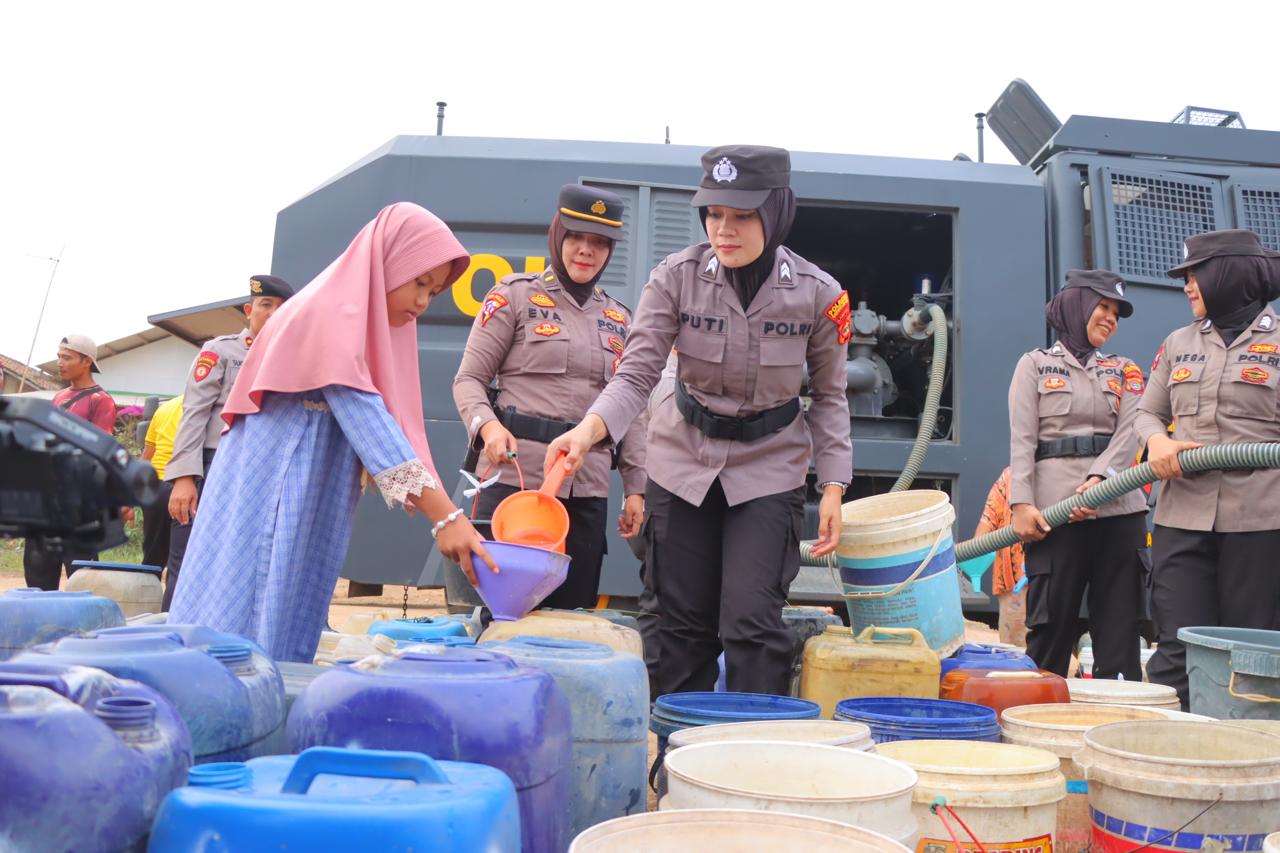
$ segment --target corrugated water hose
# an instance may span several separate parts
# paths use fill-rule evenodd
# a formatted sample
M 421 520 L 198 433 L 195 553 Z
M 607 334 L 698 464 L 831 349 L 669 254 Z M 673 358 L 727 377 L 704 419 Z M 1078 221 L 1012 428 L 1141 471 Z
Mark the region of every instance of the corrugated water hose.
M 945 312 L 937 304 L 929 304 L 928 313 L 933 325 L 933 353 L 928 386 L 915 440 L 901 474 L 889 491 L 896 492 L 908 489 L 918 474 L 927 455 L 937 421 L 943 384 L 945 380 L 946 360 L 949 338 Z M 833 567 L 837 564 L 834 553 L 820 558 L 813 557 L 814 539 L 800 542 L 801 564 L 812 566 Z

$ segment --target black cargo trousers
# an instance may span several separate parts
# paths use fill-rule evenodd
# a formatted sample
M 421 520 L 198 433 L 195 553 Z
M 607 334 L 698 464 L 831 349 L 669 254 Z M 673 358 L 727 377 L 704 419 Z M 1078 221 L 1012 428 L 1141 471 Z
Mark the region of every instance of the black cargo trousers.
M 804 516 L 804 486 L 730 506 L 717 479 L 698 506 L 685 501 L 650 480 L 646 489 L 648 570 L 660 607 L 657 694 L 712 690 L 718 675 L 717 657 L 724 648 L 728 691 L 788 695 L 795 636 L 781 618 L 790 584 L 799 572 L 799 546 Z

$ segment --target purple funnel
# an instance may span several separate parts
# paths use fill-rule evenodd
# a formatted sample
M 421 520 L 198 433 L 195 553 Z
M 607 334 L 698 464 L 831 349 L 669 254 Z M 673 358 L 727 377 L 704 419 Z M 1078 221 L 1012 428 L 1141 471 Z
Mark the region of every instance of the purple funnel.
M 567 555 L 537 547 L 485 540 L 484 544 L 501 571 L 496 575 L 480 561 L 473 559 L 473 569 L 479 582 L 478 592 L 497 621 L 512 621 L 520 619 L 533 609 L 548 595 L 563 583 L 567 575 L 570 559 Z

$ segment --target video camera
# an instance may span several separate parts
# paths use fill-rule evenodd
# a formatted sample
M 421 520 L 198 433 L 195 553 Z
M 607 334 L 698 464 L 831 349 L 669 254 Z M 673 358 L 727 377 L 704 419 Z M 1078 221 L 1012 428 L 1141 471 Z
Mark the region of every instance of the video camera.
M 0 396 L 0 537 L 31 539 L 50 549 L 78 546 L 101 551 L 125 543 L 120 507 L 148 504 L 158 496 L 159 484 L 151 465 L 133 458 L 113 438 L 87 422 L 43 400 Z

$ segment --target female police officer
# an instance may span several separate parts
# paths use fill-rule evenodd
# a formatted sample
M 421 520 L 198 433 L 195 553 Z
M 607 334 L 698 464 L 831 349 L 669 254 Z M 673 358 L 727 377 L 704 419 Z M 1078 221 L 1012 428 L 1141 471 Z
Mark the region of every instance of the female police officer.
M 711 689 L 716 678 L 718 652 L 724 644 L 729 690 L 780 694 L 787 692 L 792 641 L 780 618 L 785 595 L 798 570 L 806 475 L 813 455 L 821 491 L 818 553 L 829 553 L 838 541 L 840 500 L 852 474 L 850 423 L 846 396 L 846 349 L 851 333 L 848 297 L 830 276 L 782 246 L 795 215 L 788 152 L 774 148 L 728 145 L 703 154 L 704 176 L 692 203 L 699 208 L 710 240 L 669 256 L 657 266 L 643 292 L 622 366 L 578 427 L 550 444 L 545 465 L 567 451 L 566 467 L 576 468 L 598 442 L 623 436 L 644 407 L 674 344 L 678 351 L 677 392 L 654 411 L 647 447 L 649 567 L 660 607 L 658 693 Z M 802 417 L 799 396 L 807 361 L 811 406 Z
M 1280 470 L 1207 471 L 1183 476 L 1175 454 L 1200 443 L 1280 441 L 1280 320 L 1267 303 L 1280 296 L 1280 255 L 1263 248 L 1257 235 L 1241 229 L 1193 235 L 1185 241 L 1186 260 L 1168 273 L 1183 280 L 1196 322 L 1171 333 L 1157 355 L 1135 430 L 1147 448 L 1152 466 L 1165 483 L 1159 493 L 1153 538 L 1152 604 L 1159 646 L 1147 669 L 1150 680 L 1177 688 L 1185 709 L 1189 701 L 1184 647 L 1177 637 L 1178 628 L 1189 626 L 1224 626 L 1277 629 L 1280 576 L 1275 564 L 1280 548 L 1280 521 L 1276 508 Z M 1175 424 L 1172 439 L 1166 434 L 1169 423 Z
M 1076 638 L 1077 616 L 1087 587 L 1096 677 L 1141 681 L 1138 630 L 1146 533 L 1143 493 L 1134 491 L 1096 510 L 1076 509 L 1069 525 L 1050 531 L 1038 509 L 1068 498 L 1133 462 L 1139 446 L 1132 428 L 1144 388 L 1142 371 L 1132 360 L 1098 351 L 1114 333 L 1119 320 L 1134 313 L 1119 275 L 1105 270 L 1067 272 L 1067 286 L 1046 306 L 1046 316 L 1059 338 L 1050 349 L 1037 349 L 1023 356 L 1016 367 L 1009 393 L 1011 445 L 1011 502 L 1015 530 L 1026 543 L 1028 653 L 1042 669 L 1066 676 Z
M 528 461 L 523 470 L 526 488 L 537 488 L 541 482 L 540 460 L 547 443 L 575 425 L 614 373 L 627 337 L 631 311 L 595 286 L 610 260 L 614 242 L 621 236 L 623 200 L 601 189 L 570 184 L 563 187 L 548 235 L 551 268 L 544 273 L 508 275 L 487 295 L 474 322 L 453 387 L 455 402 L 471 439 L 483 442 L 485 460 L 500 470 L 501 482 L 482 491 L 477 508 L 478 517 L 487 518 L 502 499 L 518 490 L 519 478 L 511 463 L 516 456 Z M 604 447 L 590 454 L 579 474 L 561 488 L 559 496 L 571 516 L 565 551 L 572 558 L 567 580 L 542 603 L 549 607 L 594 607 L 606 544 L 607 502 L 612 454 Z M 621 530 L 627 538 L 639 532 L 643 510 L 645 428 L 642 423 L 619 449 L 617 463 L 626 493 Z M 488 398 L 490 384 L 497 378 L 496 404 Z

